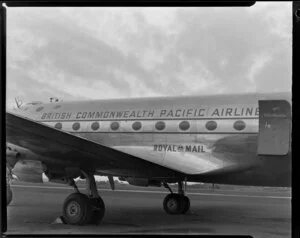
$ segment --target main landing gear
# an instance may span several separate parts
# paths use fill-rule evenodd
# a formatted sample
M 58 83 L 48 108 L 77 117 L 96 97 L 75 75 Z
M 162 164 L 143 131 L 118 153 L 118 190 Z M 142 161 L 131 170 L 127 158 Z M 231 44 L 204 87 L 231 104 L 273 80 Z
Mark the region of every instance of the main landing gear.
M 96 184 L 94 176 L 92 173 L 88 173 L 82 172 L 87 181 L 87 190 L 89 191 L 89 195 L 87 195 L 80 193 L 74 181 L 75 180 L 70 180 L 70 185 L 73 186 L 76 192 L 69 195 L 65 200 L 63 206 L 63 219 L 65 223 L 73 225 L 98 224 L 103 219 L 105 211 L 105 206 L 103 201 L 98 193 Z
M 164 182 L 164 186 L 169 189 L 169 190 L 171 193 L 166 196 L 163 203 L 163 207 L 166 213 L 174 215 L 175 214 L 184 214 L 189 210 L 190 206 L 190 201 L 188 197 L 184 195 L 184 191 L 182 187 L 183 187 L 183 183 L 184 182 L 180 181 L 178 183 L 178 193 L 173 193 L 171 189 L 166 182 L 165 184 Z

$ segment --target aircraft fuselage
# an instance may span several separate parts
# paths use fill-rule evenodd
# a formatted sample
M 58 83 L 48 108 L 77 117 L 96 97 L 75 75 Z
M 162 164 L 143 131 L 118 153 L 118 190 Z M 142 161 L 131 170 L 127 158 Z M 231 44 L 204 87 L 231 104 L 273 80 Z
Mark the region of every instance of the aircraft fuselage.
M 290 93 L 278 93 L 276 94 L 261 94 L 177 97 L 104 100 L 99 100 L 68 102 L 61 102 L 31 105 L 25 106 L 17 113 L 38 122 L 65 131 L 95 142 L 135 156 L 148 161 L 184 174 L 188 181 L 248 185 L 275 186 L 290 186 L 291 180 L 291 149 L 282 155 L 258 154 L 258 139 L 260 131 L 259 119 L 260 113 L 258 100 L 285 100 L 291 104 Z M 111 174 L 115 176 L 127 174 L 119 171 L 105 171 L 100 168 L 96 168 L 99 173 Z M 266 123 L 265 127 L 271 126 Z

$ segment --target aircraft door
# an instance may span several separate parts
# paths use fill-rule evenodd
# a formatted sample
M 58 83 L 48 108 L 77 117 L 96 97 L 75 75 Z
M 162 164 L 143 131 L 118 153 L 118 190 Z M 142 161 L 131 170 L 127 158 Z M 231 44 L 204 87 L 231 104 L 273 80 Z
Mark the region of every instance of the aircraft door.
M 284 100 L 260 100 L 259 103 L 259 124 L 258 147 L 258 151 L 257 151 L 259 155 L 285 155 L 289 152 L 290 148 L 291 132 L 291 107 L 290 103 Z

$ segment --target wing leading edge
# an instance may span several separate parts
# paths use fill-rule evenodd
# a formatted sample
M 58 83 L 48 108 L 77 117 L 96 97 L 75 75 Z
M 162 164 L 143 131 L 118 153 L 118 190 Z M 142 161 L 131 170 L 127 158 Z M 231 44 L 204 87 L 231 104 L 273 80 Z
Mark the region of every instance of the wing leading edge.
M 23 147 L 41 156 L 41 158 L 51 158 L 50 163 L 54 165 L 56 164 L 60 166 L 78 166 L 84 169 L 90 169 L 104 171 L 116 176 L 125 172 L 131 176 L 153 178 L 174 178 L 183 175 L 178 172 L 161 166 L 117 150 L 93 142 L 85 139 L 31 120 L 12 113 L 6 112 L 6 141 L 15 145 Z

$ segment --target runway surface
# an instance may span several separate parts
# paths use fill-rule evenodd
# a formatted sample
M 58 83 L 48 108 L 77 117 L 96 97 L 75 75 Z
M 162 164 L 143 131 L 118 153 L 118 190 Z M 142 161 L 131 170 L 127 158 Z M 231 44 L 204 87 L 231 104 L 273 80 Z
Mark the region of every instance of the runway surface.
M 46 184 L 13 184 L 12 188 L 13 192 L 13 202 L 7 207 L 8 219 L 7 223 L 8 229 L 7 234 L 114 234 L 118 233 L 127 234 L 186 234 L 206 234 L 251 235 L 256 238 L 263 237 L 291 237 L 291 206 L 290 191 L 258 191 L 254 192 L 244 191 L 226 191 L 218 190 L 212 191 L 207 189 L 192 191 L 188 190 L 187 194 L 191 201 L 191 209 L 189 213 L 184 215 L 169 215 L 164 212 L 162 206 L 163 199 L 167 194 L 166 190 L 153 188 L 139 188 L 143 190 L 133 190 L 129 188 L 113 191 L 107 189 L 99 191 L 106 205 L 106 212 L 102 223 L 98 225 L 76 226 L 61 224 L 51 224 L 61 213 L 63 201 L 73 190 L 66 186 Z

